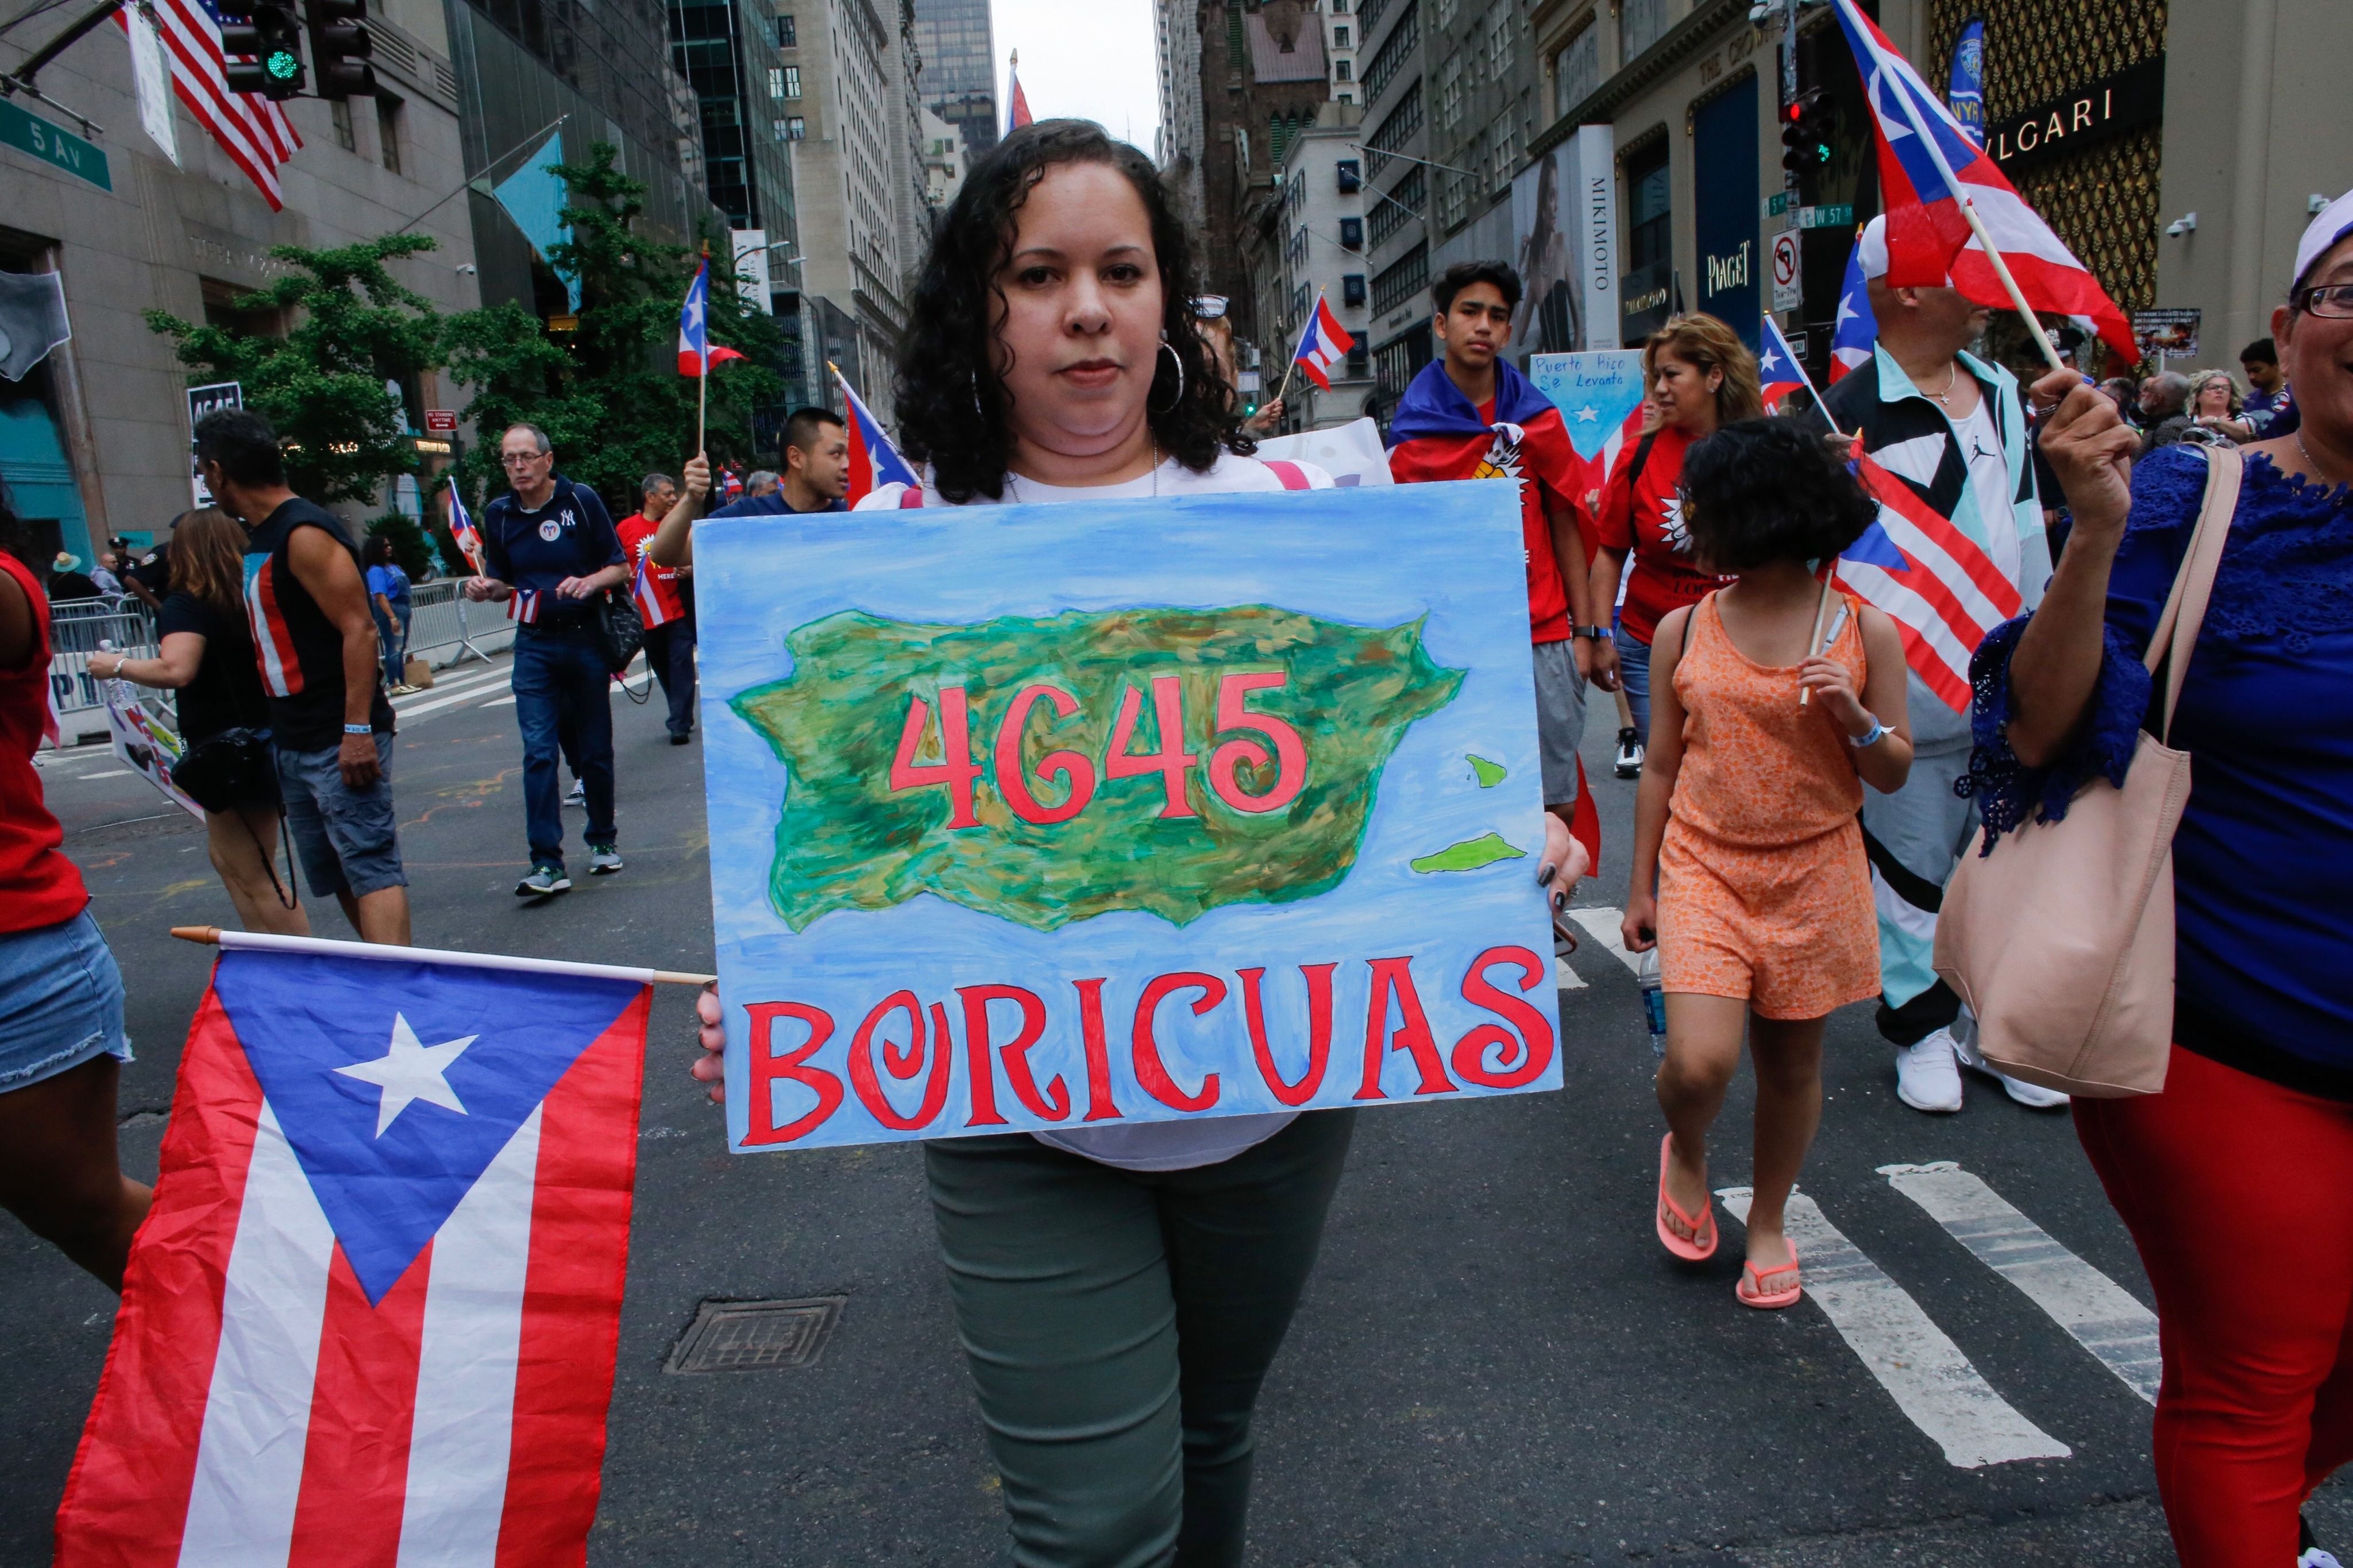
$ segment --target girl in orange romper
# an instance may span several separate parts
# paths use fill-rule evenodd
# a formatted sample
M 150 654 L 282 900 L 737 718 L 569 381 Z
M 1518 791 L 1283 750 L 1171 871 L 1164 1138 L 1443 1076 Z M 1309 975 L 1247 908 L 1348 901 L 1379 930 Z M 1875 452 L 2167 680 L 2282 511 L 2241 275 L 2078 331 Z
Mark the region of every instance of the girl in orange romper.
M 1782 418 L 1730 424 L 1690 450 L 1682 477 L 1683 519 L 1701 563 L 1737 581 L 1662 619 L 1652 650 L 1652 718 L 1639 798 L 1623 939 L 1630 952 L 1658 946 L 1668 1035 L 1656 1092 L 1671 1130 L 1662 1144 L 1655 1232 L 1671 1254 L 1694 1261 L 1713 1256 L 1718 1238 L 1708 1187 L 1705 1141 L 1739 1061 L 1745 1030 L 1757 1070 L 1753 1191 L 1738 1300 L 1754 1307 L 1786 1307 L 1800 1296 L 1799 1260 L 1783 1230 L 1783 1209 L 1819 1121 L 1820 1044 L 1827 1014 L 1879 994 L 1876 920 L 1858 819 L 1862 784 L 1888 792 L 1903 784 L 1912 759 L 1905 709 L 1905 661 L 1894 623 L 1845 594 L 1825 595 L 1810 563 L 1838 555 L 1871 523 L 1875 508 L 1820 437 Z

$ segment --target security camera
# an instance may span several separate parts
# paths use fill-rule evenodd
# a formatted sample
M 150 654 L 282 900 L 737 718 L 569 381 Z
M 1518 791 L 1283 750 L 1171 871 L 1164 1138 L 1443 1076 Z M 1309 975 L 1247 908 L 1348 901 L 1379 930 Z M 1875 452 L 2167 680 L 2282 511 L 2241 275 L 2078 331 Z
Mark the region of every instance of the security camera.
M 1748 19 L 1753 26 L 1763 26 L 1778 8 L 1773 0 L 1755 0 L 1748 9 Z
M 478 275 L 478 269 L 475 264 L 459 264 L 455 269 L 456 273 L 459 275 Z
M 2198 226 L 2198 216 L 2194 211 L 2176 220 L 2166 228 L 2165 232 L 2168 237 L 2179 237 L 2194 231 Z

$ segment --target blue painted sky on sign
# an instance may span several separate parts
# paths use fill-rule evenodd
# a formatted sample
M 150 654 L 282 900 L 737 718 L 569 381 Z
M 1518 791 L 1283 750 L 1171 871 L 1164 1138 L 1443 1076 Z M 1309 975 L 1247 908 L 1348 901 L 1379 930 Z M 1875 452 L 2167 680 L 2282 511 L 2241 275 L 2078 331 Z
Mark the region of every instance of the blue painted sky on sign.
M 1361 1086 L 1372 959 L 1407 955 L 1441 1054 L 1468 1029 L 1497 1019 L 1463 1000 L 1462 977 L 1486 948 L 1511 943 L 1540 954 L 1545 972 L 1525 999 L 1548 1017 L 1554 1011 L 1549 927 L 1533 883 L 1543 816 L 1519 507 L 1510 485 L 1465 483 L 1373 489 L 703 521 L 694 542 L 714 915 L 733 1084 L 745 1083 L 747 1003 L 788 1000 L 825 1007 L 836 1031 L 810 1063 L 845 1081 L 849 1038 L 871 1008 L 902 987 L 945 1006 L 958 1041 L 952 1090 L 931 1134 L 964 1131 L 969 1106 L 958 986 L 1021 984 L 1048 1001 L 1048 1030 L 1029 1057 L 1036 1078 L 1085 1079 L 1073 980 L 1108 975 L 1103 996 L 1116 1100 L 1129 1121 L 1177 1116 L 1139 1090 L 1127 1047 L 1137 997 L 1150 977 L 1188 969 L 1220 974 L 1232 989 L 1222 1006 L 1197 1020 L 1180 994 L 1158 1011 L 1169 1070 L 1187 1091 L 1210 1069 L 1222 1075 L 1218 1115 L 1282 1109 L 1253 1070 L 1236 972 L 1263 966 L 1269 1030 L 1281 1070 L 1296 1079 L 1305 1060 L 1307 989 L 1300 965 L 1338 963 L 1331 1065 L 1313 1104 L 1347 1104 Z M 1227 904 L 1180 928 L 1149 912 L 1113 911 L 1045 933 L 925 894 L 887 910 L 830 912 L 795 935 L 770 904 L 768 878 L 788 772 L 765 740 L 726 705 L 738 692 L 789 676 L 788 633 L 840 610 L 939 625 L 1142 606 L 1214 608 L 1262 604 L 1346 624 L 1387 628 L 1425 617 L 1424 646 L 1439 666 L 1469 672 L 1454 702 L 1411 725 L 1384 770 L 1356 866 L 1334 891 L 1291 905 Z M 1414 873 L 1408 861 L 1492 832 L 1528 853 L 1474 872 Z M 831 1118 L 792 1147 L 894 1139 L 850 1092 Z M 1411 1100 L 1419 1079 L 1407 1052 L 1388 1051 L 1380 1082 L 1391 1100 Z M 779 1125 L 815 1105 L 815 1095 L 790 1083 L 776 1089 Z M 997 1103 L 1014 1127 L 1048 1124 L 1025 1116 L 999 1077 Z M 1504 781 L 1482 789 L 1467 755 L 1504 763 Z M 903 1116 L 922 1085 L 884 1080 Z M 729 1107 L 731 1142 L 740 1142 L 747 1122 L 741 1097 Z M 1519 972 L 1506 966 L 1488 975 L 1518 997 Z M 797 1045 L 807 1031 L 780 1024 L 776 1047 Z M 1558 1087 L 1557 1058 L 1531 1088 Z M 908 1025 L 900 1012 L 885 1033 L 902 1040 Z

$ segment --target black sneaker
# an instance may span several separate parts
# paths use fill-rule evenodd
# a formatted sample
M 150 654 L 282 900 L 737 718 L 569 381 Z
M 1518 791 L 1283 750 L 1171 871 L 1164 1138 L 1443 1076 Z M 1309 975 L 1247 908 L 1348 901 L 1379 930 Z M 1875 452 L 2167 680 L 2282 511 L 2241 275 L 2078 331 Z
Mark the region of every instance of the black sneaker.
M 1639 777 L 1644 764 L 1645 748 L 1641 742 L 1639 731 L 1631 727 L 1624 727 L 1618 731 L 1618 748 L 1614 763 L 1614 773 L 1622 780 Z
M 516 885 L 515 892 L 518 897 L 544 897 L 569 890 L 573 885 L 562 867 L 543 864 L 536 866 Z

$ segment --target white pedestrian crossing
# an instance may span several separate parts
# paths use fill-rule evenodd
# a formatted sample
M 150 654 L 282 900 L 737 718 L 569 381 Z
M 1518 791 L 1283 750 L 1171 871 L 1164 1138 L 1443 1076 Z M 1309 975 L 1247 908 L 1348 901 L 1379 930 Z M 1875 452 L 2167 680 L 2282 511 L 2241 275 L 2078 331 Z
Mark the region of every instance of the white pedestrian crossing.
M 1636 969 L 1638 959 L 1625 950 L 1620 931 L 1623 911 L 1617 908 L 1588 907 L 1572 909 L 1567 911 L 1567 916 L 1586 930 L 1603 950 L 1616 958 L 1631 972 Z
M 1917 1205 L 1974 1256 L 2015 1286 L 2146 1402 L 2155 1405 L 2161 1369 L 2156 1315 L 2106 1276 L 2054 1239 L 1975 1174 L 1949 1161 L 1921 1165 L 1894 1164 L 1877 1168 L 1896 1190 Z
M 1786 1228 L 1799 1258 L 1803 1289 L 1908 1419 L 1941 1447 L 1947 1463 L 1964 1469 L 2030 1458 L 2070 1458 L 2071 1447 L 2044 1432 L 2001 1397 L 1912 1297 L 1832 1225 L 1810 1195 L 1793 1192 L 1786 1211 Z M 1752 1193 L 1746 1186 L 1720 1189 L 1717 1195 L 1745 1226 Z

